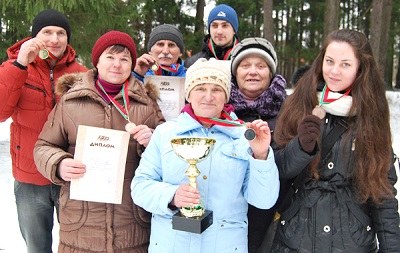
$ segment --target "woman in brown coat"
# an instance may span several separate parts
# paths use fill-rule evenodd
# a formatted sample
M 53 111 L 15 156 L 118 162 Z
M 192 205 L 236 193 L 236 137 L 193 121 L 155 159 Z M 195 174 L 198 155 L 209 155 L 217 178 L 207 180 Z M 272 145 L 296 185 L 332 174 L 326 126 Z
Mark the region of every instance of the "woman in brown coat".
M 141 152 L 147 145 L 155 127 L 165 121 L 156 102 L 157 94 L 155 87 L 145 86 L 130 74 L 136 63 L 136 51 L 134 42 L 128 34 L 117 31 L 111 31 L 100 37 L 95 44 L 92 51 L 92 62 L 95 68 L 83 74 L 71 74 L 61 77 L 57 84 L 57 92 L 61 97 L 59 102 L 50 114 L 35 146 L 34 158 L 39 171 L 54 183 L 62 186 L 59 200 L 60 208 L 60 240 L 58 252 L 72 252 L 76 253 L 87 252 L 147 252 L 150 233 L 150 215 L 134 204 L 130 196 L 130 184 L 140 159 Z M 85 176 L 86 165 L 74 159 L 78 125 L 83 125 L 123 131 L 127 128 L 131 134 L 126 162 L 121 204 L 115 204 L 76 200 L 70 198 L 70 180 Z M 135 124 L 127 123 L 127 119 Z

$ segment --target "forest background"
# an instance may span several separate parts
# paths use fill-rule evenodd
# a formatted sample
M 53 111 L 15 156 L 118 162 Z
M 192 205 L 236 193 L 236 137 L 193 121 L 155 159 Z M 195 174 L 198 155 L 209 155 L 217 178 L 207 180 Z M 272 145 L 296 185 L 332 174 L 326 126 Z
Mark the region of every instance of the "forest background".
M 44 9 L 53 8 L 67 15 L 70 22 L 72 34 L 70 43 L 78 53 L 80 62 L 91 69 L 91 50 L 96 40 L 104 33 L 111 30 L 118 30 L 126 32 L 134 38 L 139 56 L 147 51 L 146 46 L 152 29 L 157 25 L 166 23 L 175 25 L 182 31 L 186 48 L 182 58 L 185 59 L 189 56 L 200 51 L 203 37 L 207 32 L 205 6 L 211 4 L 217 5 L 224 3 L 233 7 L 237 12 L 239 19 L 239 29 L 238 34 L 241 39 L 249 37 L 265 37 L 273 43 L 278 56 L 278 68 L 277 72 L 283 75 L 289 83 L 292 73 L 298 68 L 304 65 L 311 64 L 318 52 L 326 35 L 335 29 L 344 28 L 354 29 L 365 33 L 370 40 L 375 56 L 383 75 L 388 90 L 400 89 L 400 1 L 394 0 L 237 0 L 194 1 L 190 0 L 34 0 L 0 0 L 1 15 L 0 20 L 0 63 L 7 60 L 6 49 L 18 41 L 30 35 L 32 21 L 35 15 Z

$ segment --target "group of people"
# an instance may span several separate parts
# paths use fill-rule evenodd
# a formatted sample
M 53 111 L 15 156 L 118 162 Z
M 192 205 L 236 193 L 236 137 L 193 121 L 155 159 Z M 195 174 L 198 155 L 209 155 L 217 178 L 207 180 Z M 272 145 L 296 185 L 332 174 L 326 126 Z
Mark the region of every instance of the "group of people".
M 148 40 L 147 53 L 138 57 L 134 40 L 128 34 L 118 31 L 110 31 L 99 37 L 92 49 L 92 70 L 76 62 L 76 53 L 70 44 L 71 30 L 66 16 L 56 10 L 46 10 L 36 15 L 32 25 L 32 36 L 18 42 L 7 50 L 9 60 L 0 65 L 0 122 L 12 117 L 10 144 L 19 226 L 29 252 L 51 252 L 54 207 L 60 227 L 58 252 L 240 252 L 263 253 L 261 246 L 265 237 L 274 237 L 270 252 L 398 252 L 400 241 L 398 204 L 394 185 L 397 181 L 389 122 L 389 110 L 383 82 L 366 35 L 359 32 L 345 29 L 331 32 L 314 61 L 297 79 L 293 94 L 286 96 L 286 79 L 277 73 L 278 59 L 273 45 L 265 38 L 246 38 L 241 41 L 237 35 L 239 24 L 235 9 L 223 4 L 215 7 L 208 16 L 208 33 L 203 40 L 202 51 L 184 60 L 182 56 L 185 49 L 182 33 L 173 25 L 163 24 L 154 28 Z M 86 165 L 74 158 L 79 125 L 130 132 L 121 205 L 70 199 L 71 180 L 85 177 Z M 185 76 L 185 98 L 187 103 L 177 118 L 165 121 L 157 102 L 160 94 L 152 83 L 142 84 L 146 75 Z M 185 171 L 189 165 L 175 154 L 170 141 L 176 138 L 211 138 L 216 141 L 210 155 L 197 166 L 201 172 L 195 187 L 189 186 Z M 182 209 L 200 203 L 213 212 L 212 225 L 199 234 L 173 229 L 172 217 Z M 276 233 L 266 234 L 278 208 L 282 210 Z M 299 182 L 290 201 L 283 201 L 294 181 Z M 251 139 L 245 134 L 250 128 L 254 134 Z

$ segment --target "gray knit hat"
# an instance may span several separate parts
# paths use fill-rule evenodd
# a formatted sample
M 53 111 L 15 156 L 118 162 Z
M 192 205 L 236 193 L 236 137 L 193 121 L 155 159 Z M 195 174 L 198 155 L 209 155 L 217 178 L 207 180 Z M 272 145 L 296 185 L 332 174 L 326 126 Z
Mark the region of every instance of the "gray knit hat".
M 148 51 L 150 51 L 152 47 L 157 41 L 162 40 L 169 40 L 175 42 L 179 48 L 182 54 L 184 51 L 185 46 L 183 41 L 183 37 L 181 32 L 178 28 L 173 25 L 168 24 L 164 24 L 156 27 L 152 30 L 147 47 Z
M 239 65 L 241 61 L 245 58 L 250 55 L 255 55 L 263 58 L 268 65 L 270 69 L 272 75 L 275 75 L 278 61 L 277 60 L 277 56 L 273 46 L 267 39 L 261 38 L 256 37 L 254 38 L 248 38 L 244 39 L 235 46 L 232 51 L 231 60 L 231 71 L 233 76 L 236 76 L 236 72 Z

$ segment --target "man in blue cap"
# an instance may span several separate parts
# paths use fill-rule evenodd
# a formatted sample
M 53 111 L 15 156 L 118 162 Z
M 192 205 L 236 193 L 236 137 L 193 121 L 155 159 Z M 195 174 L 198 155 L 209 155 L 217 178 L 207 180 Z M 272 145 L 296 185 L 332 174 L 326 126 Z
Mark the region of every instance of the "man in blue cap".
M 203 40 L 202 51 L 188 58 L 185 62 L 185 67 L 187 68 L 191 66 L 194 62 L 200 58 L 207 58 L 205 59 L 215 58 L 218 60 L 230 60 L 232 48 L 239 42 L 239 38 L 237 35 L 239 24 L 237 15 L 235 10 L 231 7 L 222 3 L 221 5 L 218 5 L 212 9 L 208 17 L 208 33 Z

